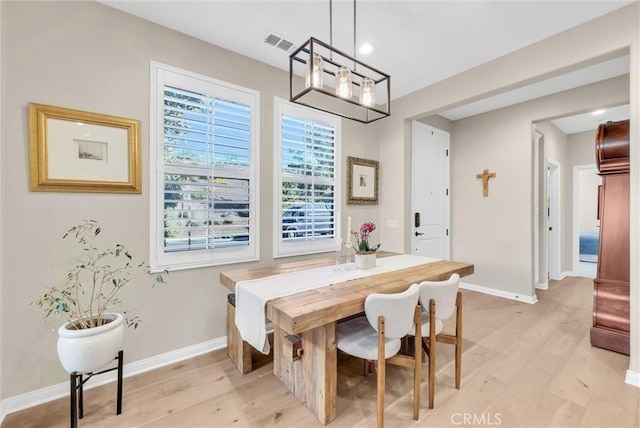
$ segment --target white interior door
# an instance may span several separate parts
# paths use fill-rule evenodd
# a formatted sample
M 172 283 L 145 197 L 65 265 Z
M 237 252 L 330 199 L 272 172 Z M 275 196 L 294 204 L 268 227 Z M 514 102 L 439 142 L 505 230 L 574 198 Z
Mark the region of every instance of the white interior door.
M 415 121 L 412 124 L 412 214 L 411 218 L 412 248 L 412 254 L 443 259 L 450 259 L 450 208 L 449 185 L 450 177 L 449 152 L 450 138 L 449 133 Z

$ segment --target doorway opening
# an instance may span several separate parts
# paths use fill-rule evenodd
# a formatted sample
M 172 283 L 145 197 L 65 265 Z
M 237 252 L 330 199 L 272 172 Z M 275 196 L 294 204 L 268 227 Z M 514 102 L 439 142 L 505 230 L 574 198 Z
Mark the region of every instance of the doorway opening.
M 597 173 L 596 164 L 574 165 L 573 178 L 573 243 L 573 257 L 572 264 L 574 273 L 581 276 L 595 279 L 597 268 L 599 245 L 598 195 L 598 189 L 603 179 Z

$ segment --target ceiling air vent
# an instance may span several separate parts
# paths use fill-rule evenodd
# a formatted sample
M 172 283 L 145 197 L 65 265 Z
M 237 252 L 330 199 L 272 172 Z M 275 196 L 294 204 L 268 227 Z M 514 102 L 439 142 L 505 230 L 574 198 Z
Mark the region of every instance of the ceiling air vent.
M 294 47 L 294 43 L 279 36 L 273 33 L 268 33 L 264 38 L 264 42 L 269 45 L 275 47 L 284 51 L 288 52 Z

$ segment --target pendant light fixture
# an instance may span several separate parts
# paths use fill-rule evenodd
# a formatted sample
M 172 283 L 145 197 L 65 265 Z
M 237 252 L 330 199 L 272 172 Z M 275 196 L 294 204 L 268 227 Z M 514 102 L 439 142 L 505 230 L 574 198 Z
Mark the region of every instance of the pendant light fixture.
M 375 106 L 375 83 L 372 79 L 368 78 L 364 78 L 360 85 L 360 102 L 363 106 L 367 107 L 371 107 Z
M 318 88 L 323 88 L 323 69 L 324 63 L 321 56 L 318 54 L 314 54 L 310 66 L 306 68 L 305 79 L 305 87 L 307 88 L 311 87 Z
M 353 3 L 353 57 L 333 47 L 333 34 L 332 21 L 333 15 L 332 0 L 329 0 L 329 45 L 312 37 L 290 55 L 290 101 L 364 123 L 369 123 L 390 115 L 390 76 L 365 64 L 356 58 L 356 0 Z
M 335 85 L 336 89 L 336 95 L 342 98 L 348 99 L 352 99 L 352 83 L 351 72 L 346 66 L 341 66 L 338 70 L 336 76 L 336 81 Z

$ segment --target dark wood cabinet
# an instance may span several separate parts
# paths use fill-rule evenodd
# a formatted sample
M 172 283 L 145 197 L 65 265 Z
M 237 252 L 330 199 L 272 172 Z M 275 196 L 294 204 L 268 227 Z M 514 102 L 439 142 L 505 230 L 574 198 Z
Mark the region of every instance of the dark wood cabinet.
M 629 221 L 630 197 L 629 156 L 629 120 L 618 122 L 610 122 L 599 126 L 596 135 L 596 160 L 599 173 L 602 177 L 602 184 L 599 189 L 598 212 L 600 223 L 600 233 L 597 275 L 594 281 L 593 325 L 590 332 L 591 345 L 629 355 L 630 307 L 630 256 Z

